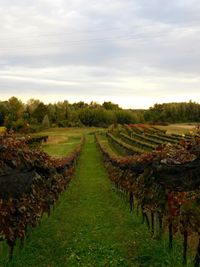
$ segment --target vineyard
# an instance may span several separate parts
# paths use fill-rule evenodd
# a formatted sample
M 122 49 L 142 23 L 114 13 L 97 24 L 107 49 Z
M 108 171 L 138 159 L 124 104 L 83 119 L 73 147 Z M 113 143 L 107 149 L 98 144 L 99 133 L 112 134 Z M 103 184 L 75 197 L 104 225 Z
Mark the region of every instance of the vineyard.
M 102 153 L 103 153 L 105 165 L 108 171 L 110 178 L 115 184 L 118 190 L 126 197 L 128 197 L 130 206 L 131 213 L 136 205 L 137 215 L 140 209 L 142 214 L 143 222 L 146 222 L 148 228 L 155 237 L 161 239 L 163 233 L 168 232 L 169 238 L 169 250 L 173 249 L 173 237 L 182 235 L 183 239 L 183 265 L 187 265 L 187 253 L 189 236 L 193 236 L 198 240 L 194 262 L 195 267 L 200 265 L 200 192 L 199 188 L 200 184 L 200 138 L 198 134 L 181 136 L 177 134 L 169 135 L 157 128 L 144 125 L 131 125 L 123 127 L 112 127 L 108 132 L 106 136 L 96 135 L 96 140 Z
M 167 237 L 169 252 L 173 250 L 177 242 L 182 242 L 182 264 L 187 265 L 187 255 L 192 253 L 194 267 L 200 266 L 200 154 L 200 140 L 198 128 L 192 133 L 183 134 L 173 133 L 169 134 L 161 128 L 140 124 L 112 126 L 106 130 L 82 130 L 82 134 L 74 132 L 72 136 L 67 136 L 61 132 L 48 132 L 24 137 L 2 132 L 0 138 L 0 243 L 7 243 L 9 250 L 9 261 L 15 260 L 14 249 L 20 243 L 19 247 L 26 247 L 26 240 L 29 235 L 30 229 L 39 227 L 43 217 L 47 214 L 51 219 L 53 208 L 57 209 L 56 204 L 59 200 L 61 194 L 66 191 L 75 171 L 79 170 L 78 159 L 87 142 L 88 150 L 83 152 L 82 165 L 79 175 L 86 178 L 82 186 L 83 192 L 79 202 L 88 204 L 87 210 L 91 212 L 90 216 L 95 216 L 96 212 L 103 212 L 107 214 L 103 219 L 106 225 L 109 216 L 106 210 L 110 208 L 104 204 L 105 192 L 100 191 L 95 204 L 94 196 L 99 188 L 100 182 L 104 174 L 97 174 L 101 158 L 92 156 L 89 160 L 90 147 L 94 135 L 97 146 L 103 157 L 103 162 L 111 181 L 115 187 L 114 194 L 119 195 L 129 206 L 131 216 L 138 217 L 142 224 L 146 224 L 151 236 L 149 242 L 160 242 Z M 76 215 L 77 225 L 76 231 L 82 233 L 81 227 L 82 219 L 78 219 L 81 215 L 86 220 L 84 207 L 76 212 L 71 205 L 71 211 L 74 215 L 69 216 L 66 220 L 72 224 L 76 225 L 72 220 Z M 61 265 L 63 266 L 87 266 L 86 256 L 81 254 L 72 259 L 69 255 L 69 265 Z M 118 252 L 114 253 L 115 261 L 111 260 L 108 252 L 104 252 L 109 259 L 109 266 L 119 266 L 119 262 L 125 262 L 120 266 L 132 266 L 117 256 Z M 75 188 L 76 192 L 73 196 L 76 204 L 80 195 L 80 189 Z M 89 231 L 87 223 L 84 233 L 93 232 L 94 224 Z M 88 242 L 87 254 L 90 250 L 92 234 Z M 81 256 L 85 261 L 84 265 L 79 265 Z M 92 193 L 87 190 L 94 190 L 91 198 L 87 197 Z M 131 229 L 128 233 L 122 236 L 131 236 Z M 160 265 L 147 265 L 137 266 L 162 266 Z M 96 147 L 92 147 L 95 156 Z M 100 210 L 95 210 L 100 204 Z M 99 184 L 95 187 L 96 179 Z M 109 238 L 103 234 L 102 238 Z M 98 263 L 93 258 L 93 263 Z M 106 181 L 102 182 L 109 186 Z M 107 195 L 108 201 L 111 196 Z M 122 222 L 119 227 L 123 228 Z M 79 181 L 75 186 L 79 186 Z M 81 240 L 87 238 L 83 236 Z M 109 252 L 111 248 L 106 248 Z M 173 266 L 169 264 L 165 266 Z
M 44 213 L 47 213 L 49 217 L 54 204 L 58 199 L 61 192 L 65 190 L 72 176 L 76 162 L 80 154 L 84 139 L 82 138 L 79 144 L 69 156 L 61 158 L 53 158 L 41 150 L 40 142 L 47 141 L 48 136 L 30 137 L 25 138 L 16 136 L 11 134 L 3 133 L 0 137 L 0 208 L 0 235 L 1 241 L 5 240 L 10 248 L 10 259 L 12 259 L 13 254 L 13 250 L 16 244 L 17 239 L 20 239 L 22 246 L 27 233 L 28 226 L 36 227 L 39 223 Z

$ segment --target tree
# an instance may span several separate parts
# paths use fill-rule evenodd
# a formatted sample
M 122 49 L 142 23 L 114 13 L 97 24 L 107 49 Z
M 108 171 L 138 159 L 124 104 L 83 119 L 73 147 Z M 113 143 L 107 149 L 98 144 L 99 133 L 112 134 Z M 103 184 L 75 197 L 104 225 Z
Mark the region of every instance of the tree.
M 107 110 L 118 110 L 121 108 L 117 105 L 119 104 L 115 104 L 109 101 L 110 102 L 104 102 L 102 105 L 102 107 L 106 109 Z
M 20 125 L 22 124 L 23 116 L 25 109 L 25 107 L 21 100 L 19 100 L 15 97 L 11 97 L 6 104 L 7 114 L 5 116 L 4 123 L 4 127 L 5 125 L 7 129 L 12 129 L 15 124 L 18 120 L 20 121 Z M 24 123 L 26 123 L 25 120 Z
M 33 118 L 37 119 L 38 123 L 42 123 L 42 121 L 44 117 L 48 112 L 46 105 L 44 103 L 40 102 L 33 112 L 32 115 Z
M 180 103 L 170 103 L 156 104 L 152 107 L 145 113 L 145 117 L 148 121 L 157 122 L 196 122 L 200 121 L 200 105 L 197 103 L 190 101 L 188 103 L 184 102 Z
M 43 119 L 42 122 L 42 127 L 45 129 L 50 127 L 50 124 L 48 115 L 46 114 Z
M 136 121 L 135 115 L 130 111 L 124 110 L 117 110 L 116 112 L 115 110 L 116 119 L 117 123 L 122 124 L 126 124 L 135 123 Z
M 8 108 L 9 114 L 12 118 L 13 121 L 15 121 L 21 117 L 22 117 L 25 109 L 25 107 L 21 100 L 19 100 L 15 97 L 11 97 L 8 101 Z
M 26 106 L 27 106 L 27 110 L 30 114 L 31 116 L 35 110 L 41 102 L 39 101 L 41 100 L 33 99 L 29 99 Z
M 83 102 L 84 101 L 79 101 L 81 102 L 73 103 L 71 106 L 73 110 L 83 109 L 81 108 L 87 108 L 88 106 L 88 104 Z
M 8 107 L 7 103 L 9 102 L 5 101 L 4 102 L 0 102 L 0 126 L 3 126 L 5 122 L 6 113 L 7 115 L 8 113 Z

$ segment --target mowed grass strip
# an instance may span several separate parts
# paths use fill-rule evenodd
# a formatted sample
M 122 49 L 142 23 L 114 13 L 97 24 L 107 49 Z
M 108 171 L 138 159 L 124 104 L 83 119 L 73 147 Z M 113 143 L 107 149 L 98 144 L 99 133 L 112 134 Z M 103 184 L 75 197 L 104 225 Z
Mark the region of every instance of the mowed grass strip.
M 129 213 L 127 203 L 124 203 L 116 192 L 109 180 L 103 165 L 101 156 L 95 144 L 93 135 L 87 135 L 85 143 L 74 178 L 67 189 L 60 198 L 50 218 L 44 217 L 40 226 L 31 231 L 23 249 L 20 252 L 17 248 L 14 253 L 14 260 L 10 263 L 6 261 L 5 245 L 1 250 L 5 253 L 0 255 L 0 266 L 19 267 L 50 267 L 93 266 L 97 267 L 106 266 L 136 266 L 153 267 L 167 266 L 174 267 L 181 266 L 181 251 L 178 245 L 173 253 L 168 253 L 167 244 L 164 239 L 162 242 L 153 240 L 147 230 L 146 226 L 141 224 L 141 218 L 131 217 Z
M 51 156 L 56 157 L 64 157 L 70 154 L 77 146 L 80 142 L 83 135 L 89 133 L 98 131 L 102 131 L 102 129 L 98 129 L 94 127 L 88 128 L 75 128 L 71 127 L 73 128 L 51 128 L 47 130 L 44 130 L 38 133 L 32 135 L 35 136 L 41 136 L 45 135 L 49 136 L 47 142 L 43 143 L 42 148 L 43 146 L 43 150 Z

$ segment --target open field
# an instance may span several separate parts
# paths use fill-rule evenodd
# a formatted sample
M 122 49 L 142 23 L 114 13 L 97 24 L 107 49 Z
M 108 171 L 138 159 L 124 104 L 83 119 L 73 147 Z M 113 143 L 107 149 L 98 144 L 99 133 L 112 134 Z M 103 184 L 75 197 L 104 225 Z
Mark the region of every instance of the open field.
M 43 144 L 43 148 L 45 152 L 52 156 L 61 157 L 65 156 L 71 153 L 79 143 L 81 139 L 81 135 L 74 136 L 72 135 L 67 135 L 66 137 L 62 136 L 50 136 L 46 143 Z
M 54 128 L 39 132 L 40 133 L 34 134 L 34 136 L 47 135 L 48 139 L 46 143 L 43 143 L 43 148 L 45 152 L 52 156 L 61 157 L 65 156 L 71 153 L 80 142 L 82 136 L 86 134 L 92 133 L 97 131 L 101 131 L 101 129 L 95 128 L 90 128 Z
M 195 130 L 195 128 L 197 124 L 198 123 L 189 123 L 191 124 L 185 123 L 178 123 L 180 124 L 176 123 L 178 124 L 171 124 L 167 126 L 156 126 L 159 128 L 167 131 L 167 133 L 184 134 L 189 133 Z

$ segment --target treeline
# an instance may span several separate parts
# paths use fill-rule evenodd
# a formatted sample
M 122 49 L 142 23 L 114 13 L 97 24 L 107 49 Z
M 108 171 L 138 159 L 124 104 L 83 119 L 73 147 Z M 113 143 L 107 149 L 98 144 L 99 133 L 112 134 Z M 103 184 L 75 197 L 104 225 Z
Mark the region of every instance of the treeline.
M 0 101 L 0 126 L 4 126 L 8 129 L 11 129 L 15 131 L 32 132 L 51 127 L 79 127 L 86 126 L 107 127 L 108 125 L 118 123 L 123 124 L 136 123 L 144 120 L 142 113 L 140 112 L 128 110 L 124 110 L 116 104 L 109 102 L 105 102 L 101 105 L 95 102 L 88 103 L 80 102 L 71 104 L 67 101 L 59 102 L 52 104 L 45 104 L 39 100 L 31 99 L 25 104 L 22 101 L 15 97 L 11 97 L 8 101 Z
M 156 104 L 147 110 L 126 110 L 119 107 L 118 105 L 111 102 L 105 102 L 101 105 L 95 102 L 88 104 L 81 101 L 81 102 L 71 104 L 67 101 L 59 102 L 52 104 L 45 104 L 39 100 L 35 99 L 31 99 L 26 103 L 24 103 L 16 97 L 12 97 L 6 101 L 0 101 L 0 126 L 4 126 L 10 130 L 28 132 L 32 132 L 51 127 L 78 127 L 87 126 L 106 127 L 114 123 L 124 124 L 141 123 L 145 122 L 154 123 L 194 122 L 200 122 L 200 104 L 194 102 L 172 103 Z
M 176 103 L 172 103 L 156 104 L 148 110 L 145 113 L 144 119 L 147 121 L 154 122 L 166 122 L 170 123 L 181 122 L 200 122 L 200 104 L 195 102 L 190 101 L 188 102 Z

